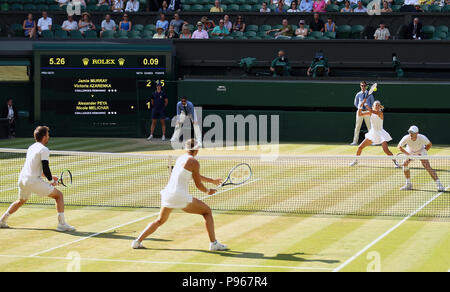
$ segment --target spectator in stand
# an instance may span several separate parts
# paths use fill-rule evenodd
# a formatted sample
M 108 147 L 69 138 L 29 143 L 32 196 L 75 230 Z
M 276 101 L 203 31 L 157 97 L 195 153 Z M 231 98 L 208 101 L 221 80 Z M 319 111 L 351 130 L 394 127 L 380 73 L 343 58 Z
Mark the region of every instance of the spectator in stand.
M 126 5 L 125 11 L 128 12 L 139 12 L 139 0 L 128 0 L 127 4 Z
M 342 8 L 340 12 L 344 13 L 345 12 L 353 12 L 352 8 L 351 7 L 350 2 L 347 0 L 344 3 L 344 7 Z
M 111 18 L 110 14 L 106 14 L 105 19 L 102 21 L 101 26 L 100 37 L 102 37 L 104 31 L 116 31 L 117 28 L 116 25 L 115 21 L 111 19 Z
M 72 0 L 71 2 L 67 1 L 68 4 L 76 5 L 78 2 L 81 6 L 85 7 L 87 6 L 85 0 Z M 65 5 L 64 3 L 63 5 Z
M 271 12 L 270 7 L 269 9 L 266 2 L 263 2 L 261 7 L 260 10 L 261 13 L 267 13 Z
M 290 7 L 291 8 L 286 11 L 291 13 L 295 12 L 293 13 L 297 12 L 301 12 L 300 11 L 297 6 L 297 2 L 293 1 L 292 0 Z
M 310 23 L 309 28 L 311 31 L 318 31 L 323 32 L 324 30 L 324 22 L 319 18 L 319 14 L 318 13 L 314 13 L 313 19 Z
M 180 12 L 181 10 L 181 5 L 180 0 L 170 0 L 169 3 L 168 10 L 172 12 Z
M 169 25 L 169 28 L 166 34 L 166 36 L 168 39 L 172 39 L 179 38 L 178 34 L 177 34 L 173 25 Z
M 198 23 L 197 21 L 197 30 L 194 31 L 191 38 L 194 39 L 208 39 L 209 37 L 207 31 L 203 29 L 203 24 L 200 20 Z
M 61 7 L 68 4 L 69 0 L 55 0 L 56 4 L 57 2 L 60 7 Z
M 214 6 L 210 8 L 210 11 L 211 13 L 216 12 L 220 12 L 220 13 L 224 12 L 223 8 L 220 6 L 220 2 L 219 0 L 215 0 L 214 2 Z
M 381 10 L 382 13 L 391 13 L 392 11 L 392 10 L 389 6 L 388 2 L 387 1 L 383 1 L 383 8 Z
M 274 77 L 279 76 L 289 76 L 290 74 L 291 67 L 287 58 L 284 51 L 280 50 L 277 57 L 272 61 L 270 69 Z
M 160 18 L 156 23 L 156 27 L 161 27 L 165 30 L 163 31 L 167 31 L 169 24 L 170 23 L 166 20 L 165 15 L 164 13 L 160 13 Z
M 213 30 L 211 34 L 220 38 L 222 38 L 226 36 L 230 35 L 230 33 L 226 27 L 224 25 L 224 20 L 222 19 L 220 19 L 219 24 L 219 26 L 216 26 Z
M 191 37 L 191 33 L 189 29 L 189 26 L 186 24 L 182 26 L 182 31 L 180 35 L 179 36 L 180 39 L 190 39 Z
M 274 11 L 274 12 L 279 13 L 286 13 L 286 11 L 283 6 L 284 6 L 283 2 L 281 1 L 279 1 L 277 5 L 277 7 Z
M 126 12 L 123 16 L 122 22 L 121 20 L 119 23 L 119 30 L 124 31 L 131 31 L 132 27 L 132 23 L 129 19 L 128 13 L 127 15 Z
M 84 12 L 81 17 L 78 24 L 79 31 L 84 35 L 86 31 L 91 30 L 95 30 L 95 25 L 92 23 L 91 18 L 89 13 L 85 12 Z
M 284 2 L 281 0 L 270 0 L 270 5 L 278 5 L 278 2 Z
M 30 13 L 28 13 L 27 17 L 23 22 L 23 24 L 22 29 L 23 27 L 25 37 L 29 37 L 31 39 L 35 37 L 36 35 L 36 23 L 33 18 L 33 15 Z
M 169 13 L 171 12 L 168 7 L 167 1 L 163 1 L 161 5 L 161 6 L 158 11 L 159 13 L 163 13 L 164 14 Z
M 8 119 L 8 133 L 9 137 L 15 137 L 15 133 L 16 119 L 18 118 L 18 114 L 16 106 L 13 103 L 13 99 L 8 97 L 6 105 L 3 107 L 2 112 L 0 117 Z
M 106 6 L 111 6 L 113 5 L 113 1 L 111 0 L 99 0 L 99 3 L 98 1 L 97 6 L 108 5 Z
M 52 28 L 52 19 L 49 17 L 48 16 L 46 11 L 44 11 L 42 12 L 42 16 L 43 17 L 39 18 L 37 25 L 38 33 L 40 36 L 44 30 L 51 30 Z
M 422 25 L 420 22 L 418 17 L 417 17 L 415 18 L 414 18 L 413 22 L 409 24 L 407 31 L 407 38 L 410 39 L 416 39 L 420 40 L 422 37 Z
M 115 12 L 123 12 L 124 6 L 124 4 L 122 0 L 114 0 L 114 3 L 112 7 L 112 11 Z
M 336 26 L 334 22 L 333 21 L 331 16 L 328 16 L 327 21 L 327 23 L 325 23 L 324 28 L 325 28 L 325 32 L 335 32 Z
M 174 28 L 175 32 L 178 34 L 182 31 L 181 30 L 182 25 L 186 23 L 185 21 L 181 19 L 179 13 L 176 12 L 174 15 L 174 19 L 171 20 L 170 23 Z
M 358 0 L 357 6 L 358 5 L 354 10 L 353 8 L 353 12 L 355 13 L 366 13 L 367 11 L 367 10 L 363 5 L 362 1 L 360 0 Z
M 206 16 L 203 16 L 200 21 L 203 23 L 203 27 L 206 32 L 208 32 L 212 31 L 215 26 L 215 24 L 213 20 L 209 20 Z
M 327 7 L 325 0 L 314 0 L 313 7 L 313 12 L 326 12 L 326 5 Z
M 305 26 L 305 22 L 304 20 L 300 20 L 299 23 L 299 28 L 296 29 L 295 34 L 298 38 L 306 38 L 308 34 L 308 30 Z
M 424 11 L 420 5 L 416 5 L 414 6 L 415 10 L 414 12 L 420 12 L 420 13 L 424 12 Z
M 233 27 L 231 20 L 230 22 L 229 17 L 228 15 L 224 15 L 224 26 L 229 30 L 227 31 L 231 32 Z
M 405 0 L 403 5 L 400 10 L 402 12 L 416 12 L 415 6 L 418 5 L 419 5 L 419 0 Z
M 390 37 L 390 33 L 388 29 L 386 28 L 384 23 L 382 22 L 381 22 L 378 29 L 375 31 L 374 35 L 374 39 L 377 40 L 388 40 Z
M 246 25 L 243 19 L 243 16 L 238 15 L 237 19 L 233 26 L 233 31 L 238 31 L 245 32 L 246 26 Z
M 166 35 L 164 33 L 164 28 L 160 26 L 157 26 L 157 32 L 153 35 L 153 39 L 165 39 L 166 37 Z
M 68 15 L 67 18 L 68 19 L 64 21 L 61 27 L 62 29 L 62 30 L 66 31 L 70 32 L 68 31 L 78 30 L 78 26 L 76 21 L 73 20 L 73 15 Z
M 281 36 L 288 37 L 292 37 L 294 34 L 294 32 L 291 25 L 290 26 L 287 19 L 283 19 L 282 22 L 282 28 L 278 29 L 272 29 L 267 31 L 266 34 L 270 35 L 269 34 L 272 32 L 276 32 L 274 35 L 275 39 L 279 38 Z
M 284 5 L 285 5 L 289 7 L 291 7 L 291 3 L 293 2 L 297 2 L 297 0 L 286 0 L 282 1 Z
M 302 0 L 300 4 L 300 11 L 303 12 L 312 12 L 313 8 L 313 0 Z

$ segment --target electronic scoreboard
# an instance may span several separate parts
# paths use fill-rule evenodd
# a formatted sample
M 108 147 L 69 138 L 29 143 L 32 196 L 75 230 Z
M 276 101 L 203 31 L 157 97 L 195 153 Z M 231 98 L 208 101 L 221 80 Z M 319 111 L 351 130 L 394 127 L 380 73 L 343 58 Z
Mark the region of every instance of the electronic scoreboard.
M 172 102 L 168 105 L 175 108 L 176 96 L 176 89 L 173 81 L 173 72 L 172 51 L 170 47 L 165 50 L 151 50 L 151 46 L 145 50 L 130 49 L 124 50 L 123 45 L 99 45 L 96 50 L 86 50 L 69 48 L 57 51 L 41 50 L 36 50 L 34 55 L 35 59 L 35 119 L 50 126 L 53 132 L 60 136 L 79 136 L 144 137 L 146 125 L 150 119 L 151 107 L 151 94 L 156 88 L 156 82 L 160 82 Z M 175 109 L 167 108 L 167 117 Z

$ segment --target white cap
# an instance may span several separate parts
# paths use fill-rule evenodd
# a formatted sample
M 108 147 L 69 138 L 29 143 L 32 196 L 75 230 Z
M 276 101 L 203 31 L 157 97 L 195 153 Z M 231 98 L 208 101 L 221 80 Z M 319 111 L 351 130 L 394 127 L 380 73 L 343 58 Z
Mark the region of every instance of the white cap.
M 408 129 L 409 134 L 410 133 L 412 132 L 413 133 L 418 133 L 419 131 L 418 127 L 414 125 L 412 126 Z

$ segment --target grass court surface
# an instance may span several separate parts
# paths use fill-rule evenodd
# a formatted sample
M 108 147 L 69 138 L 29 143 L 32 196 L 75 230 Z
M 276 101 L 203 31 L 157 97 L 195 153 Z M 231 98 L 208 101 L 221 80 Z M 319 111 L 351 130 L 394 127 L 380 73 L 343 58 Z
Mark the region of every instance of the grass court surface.
M 143 243 L 148 249 L 140 250 L 131 250 L 130 243 L 157 214 L 158 208 L 141 209 L 94 207 L 69 207 L 66 211 L 66 217 L 69 223 L 77 228 L 77 232 L 65 234 L 54 231 L 56 224 L 56 212 L 52 206 L 27 205 L 10 218 L 9 223 L 12 229 L 0 229 L 0 271 L 61 271 L 72 270 L 80 258 L 80 271 L 342 271 L 448 271 L 450 267 L 450 257 L 448 250 L 450 243 L 450 218 L 411 217 L 406 220 L 406 216 L 387 217 L 312 215 L 304 215 L 252 212 L 243 213 L 219 211 L 215 212 L 216 233 L 219 240 L 228 245 L 231 250 L 222 252 L 209 252 L 207 236 L 201 216 L 174 212 L 168 222 Z M 167 145 L 156 141 L 148 142 L 142 139 L 110 139 L 52 138 L 49 145 L 50 150 L 98 151 L 107 152 L 173 153 Z M 345 145 L 299 144 L 284 144 L 279 146 L 281 154 L 322 155 L 353 155 L 357 148 Z M 0 140 L 0 148 L 26 148 L 32 143 L 33 139 Z M 251 154 L 251 149 L 217 150 L 205 149 L 199 154 Z M 439 194 L 432 191 L 432 181 L 423 170 L 416 169 L 417 176 L 424 176 L 424 186 L 429 191 L 429 198 Z M 450 148 L 434 146 L 429 155 L 450 155 Z M 394 187 L 393 170 L 372 170 L 392 181 L 388 187 Z M 383 155 L 381 147 L 367 147 L 362 155 Z M 217 196 L 214 200 L 235 197 L 233 189 Z M 439 195 L 438 200 L 448 208 L 448 192 Z M 370 188 L 383 188 L 385 179 L 370 184 Z M 448 187 L 448 167 L 446 175 L 440 171 L 441 181 Z M 9 174 L 7 179 L 16 180 L 17 174 Z M 0 208 L 1 214 L 7 209 L 4 203 Z M 159 187 L 155 185 L 151 192 L 156 192 Z M 404 182 L 400 175 L 399 186 Z M 83 184 L 88 192 L 90 185 Z M 19 159 L 15 164 L 21 167 Z M 11 189 L 8 194 L 17 192 Z M 306 188 L 302 193 L 309 193 Z

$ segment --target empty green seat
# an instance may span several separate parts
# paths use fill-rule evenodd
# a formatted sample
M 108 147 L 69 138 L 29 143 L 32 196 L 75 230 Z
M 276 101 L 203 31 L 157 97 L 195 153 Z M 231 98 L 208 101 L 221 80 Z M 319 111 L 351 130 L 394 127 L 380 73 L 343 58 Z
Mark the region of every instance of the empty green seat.
M 331 4 L 327 6 L 326 9 L 327 12 L 339 12 L 340 10 L 338 5 Z
M 445 5 L 442 9 L 443 12 L 450 12 L 450 5 Z
M 98 6 L 94 4 L 90 4 L 88 5 L 87 6 L 87 11 L 90 12 L 94 12 L 99 10 L 99 6 Z
M 431 25 L 424 25 L 422 29 L 422 34 L 424 39 L 431 39 L 433 36 L 435 32 L 435 27 Z
M 442 12 L 442 7 L 441 7 L 437 5 L 433 5 L 429 6 L 429 12 L 438 13 Z
M 265 32 L 266 31 L 271 30 L 271 26 L 269 25 L 262 25 L 259 27 L 259 31 Z
M 323 33 L 319 31 L 312 31 L 311 33 L 310 31 L 309 37 L 316 38 L 316 39 L 322 37 L 323 35 Z
M 62 30 L 62 28 L 60 24 L 57 24 L 53 23 L 52 25 L 52 29 L 53 31 Z
M 253 25 L 251 24 L 246 26 L 246 31 L 252 31 L 257 32 L 259 29 L 258 25 Z
M 68 35 L 66 31 L 62 30 L 58 30 L 54 32 L 54 37 L 60 39 L 67 39 L 68 37 Z
M 98 11 L 103 12 L 107 12 L 111 11 L 111 9 L 109 5 L 101 5 L 100 7 L 99 5 Z
M 76 30 L 73 30 L 69 32 L 69 35 L 70 39 L 83 39 L 83 36 L 80 31 Z
M 247 4 L 243 4 L 239 6 L 239 11 L 246 12 L 251 12 L 252 10 L 252 6 Z
M 336 37 L 336 32 L 332 32 L 328 31 L 329 32 L 324 32 L 323 36 L 328 38 L 331 39 L 335 39 Z
M 244 35 L 243 32 L 239 31 L 233 31 L 231 35 L 231 36 L 236 37 L 238 37 L 239 35 L 239 37 Z
M 111 39 L 115 38 L 115 32 L 110 30 L 106 30 L 108 31 L 104 31 L 102 34 L 102 38 L 107 39 Z
M 393 12 L 399 12 L 402 6 L 403 5 L 392 5 L 391 8 Z
M 234 12 L 239 11 L 239 5 L 235 4 L 230 4 L 232 5 L 228 5 L 227 10 L 228 11 L 232 11 L 230 12 L 236 11 Z
M 355 25 L 351 27 L 351 37 L 354 39 L 361 39 L 362 37 L 362 33 L 364 30 L 364 26 L 360 25 Z
M 145 27 L 141 24 L 135 24 L 132 26 L 132 30 L 134 31 L 138 31 L 141 32 L 144 28 Z
M 89 30 L 85 32 L 85 38 L 88 39 L 95 39 L 99 38 L 97 36 L 97 32 L 94 30 Z
M 23 28 L 21 24 L 15 23 L 17 24 L 12 24 L 10 27 L 10 28 L 13 32 L 15 36 L 23 36 L 24 34 Z
M 128 37 L 128 31 L 127 31 L 119 30 L 121 31 L 117 31 L 116 34 L 116 38 L 123 38 Z
M 50 5 L 49 3 L 48 10 L 49 11 L 58 11 L 59 9 L 59 5 L 52 4 Z
M 436 31 L 433 36 L 433 39 L 438 38 L 438 39 L 442 39 L 443 40 L 447 38 L 447 33 L 446 33 L 442 31 Z
M 199 12 L 203 11 L 203 5 L 199 4 L 194 4 L 196 5 L 192 5 L 191 10 L 191 11 L 195 12 Z
M 248 38 L 251 37 L 256 37 L 257 35 L 258 34 L 254 31 L 249 31 L 247 30 L 244 34 L 244 36 Z
M 37 9 L 36 5 L 32 4 L 26 4 L 23 6 L 23 10 L 28 11 L 36 11 Z
M 24 5 L 15 3 L 11 5 L 9 9 L 11 11 L 21 11 L 23 10 L 23 6 Z
M 145 30 L 157 31 L 156 30 L 156 25 L 154 24 L 149 24 L 145 26 L 144 29 Z
M 351 37 L 351 30 L 352 32 L 351 26 L 347 25 L 341 25 L 336 28 L 336 37 L 339 39 L 347 39 Z
M 140 39 L 141 36 L 141 32 L 137 30 L 133 30 L 128 33 L 128 37 L 133 38 L 136 36 L 139 36 Z
M 214 8 L 214 5 L 212 4 L 205 4 L 207 5 L 203 5 L 203 11 L 208 12 L 210 11 L 213 6 Z
M 449 30 L 449 28 L 447 26 L 443 25 L 435 27 L 435 31 L 438 32 L 443 32 L 447 34 L 448 34 Z
M 0 5 L 0 11 L 8 11 L 9 9 L 9 4 L 7 3 L 3 3 L 1 4 Z

